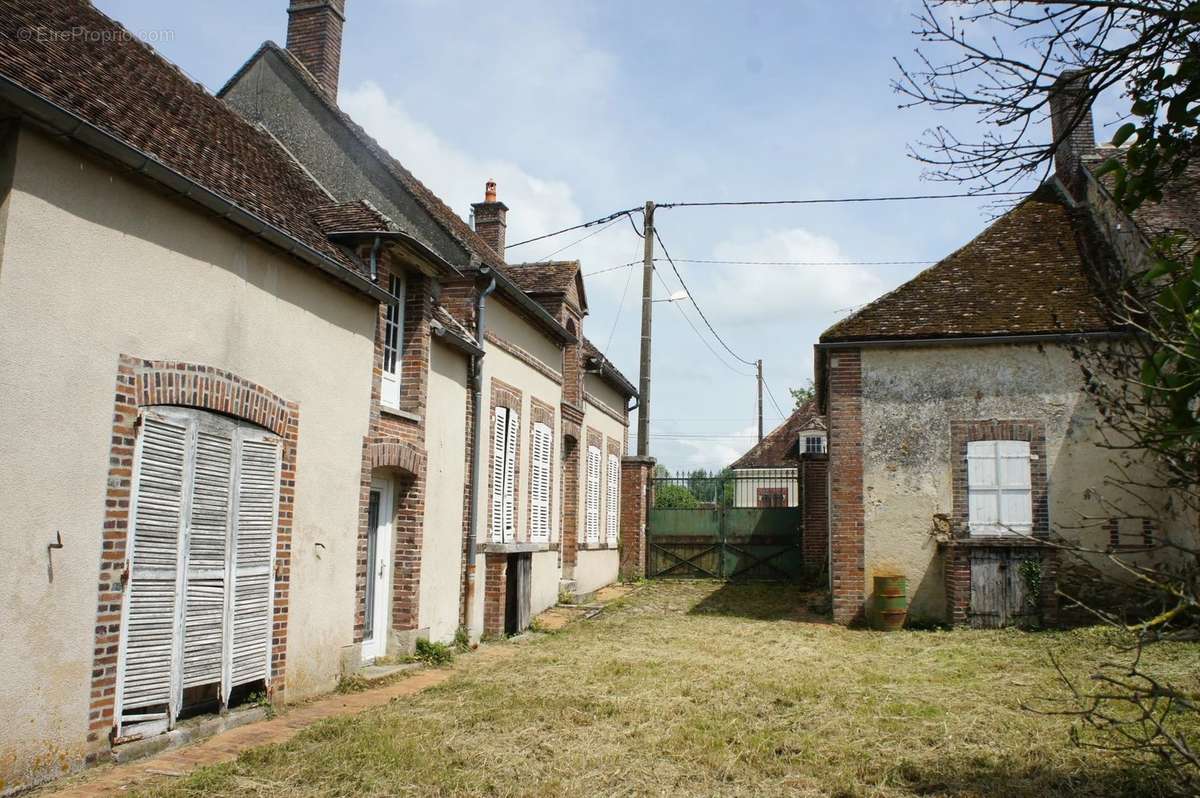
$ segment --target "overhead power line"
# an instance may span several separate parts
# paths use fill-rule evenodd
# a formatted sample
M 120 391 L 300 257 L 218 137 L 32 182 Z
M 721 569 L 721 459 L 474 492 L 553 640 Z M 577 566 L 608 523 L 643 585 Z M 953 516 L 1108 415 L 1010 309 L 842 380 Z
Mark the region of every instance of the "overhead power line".
M 709 343 L 707 339 L 700 331 L 685 312 L 678 302 L 670 302 L 669 304 L 674 305 L 697 337 L 705 346 L 719 363 L 736 375 L 744 377 L 753 377 L 756 375 L 739 371 L 737 368 L 729 364 Z M 660 283 L 669 295 L 671 293 L 670 288 L 665 282 L 656 268 L 653 273 L 658 279 Z
M 656 226 L 653 232 L 657 241 L 687 296 L 693 306 L 713 336 L 734 359 L 748 366 L 756 366 L 755 362 L 741 357 L 735 353 L 716 331 L 703 312 L 672 259 Z
M 819 267 L 842 266 L 926 265 L 937 262 L 932 260 L 861 261 L 765 261 L 743 260 L 699 259 L 675 258 L 677 263 L 729 265 L 774 266 L 786 267 L 795 266 L 808 266 Z
M 601 227 L 563 246 L 547 255 L 541 258 L 536 262 L 543 262 L 548 261 L 556 255 L 580 243 L 609 229 L 620 222 L 620 216 Z
M 786 418 L 787 416 L 783 411 L 779 404 L 776 400 L 769 384 L 764 377 L 763 380 L 765 386 L 769 397 L 776 410 L 782 417 Z
M 606 216 L 556 231 L 538 236 L 511 244 L 506 245 L 506 250 L 576 230 L 588 228 L 599 224 L 603 224 L 614 220 L 624 215 L 636 212 L 640 212 L 642 208 L 632 208 L 611 213 Z
M 656 204 L 657 208 L 735 206 L 809 205 L 814 204 L 832 204 L 886 202 L 945 199 L 958 198 L 973 198 L 1026 195 L 1026 191 L 998 191 L 991 192 L 915 195 L 903 195 L 866 197 L 766 200 L 682 202 Z
M 642 260 L 637 260 L 626 263 L 601 269 L 587 273 L 583 275 L 585 278 L 618 270 L 641 264 Z

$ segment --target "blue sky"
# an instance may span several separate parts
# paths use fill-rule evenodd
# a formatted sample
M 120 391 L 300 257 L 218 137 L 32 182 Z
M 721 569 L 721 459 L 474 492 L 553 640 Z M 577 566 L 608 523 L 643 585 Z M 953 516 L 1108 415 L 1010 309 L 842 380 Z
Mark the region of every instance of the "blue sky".
M 675 1 L 465 3 L 442 0 L 348 0 L 339 103 L 464 218 L 489 177 L 498 180 L 500 197 L 509 205 L 510 243 L 646 202 L 771 199 L 952 192 L 960 188 L 926 182 L 905 149 L 928 128 L 941 123 L 968 134 L 975 120 L 922 109 L 901 110 L 888 82 L 897 74 L 891 57 L 908 58 L 916 44 L 911 16 L 919 4 L 905 0 L 799 0 L 746 3 Z M 891 204 L 661 210 L 656 221 L 675 259 L 932 261 L 944 256 L 981 231 L 994 211 L 985 199 L 961 199 Z M 821 332 L 847 312 L 910 278 L 920 266 L 773 267 L 679 264 L 694 296 L 728 345 L 745 360 L 764 359 L 767 382 L 784 411 L 790 408 L 787 389 L 812 377 L 812 346 Z M 671 304 L 656 303 L 651 453 L 671 468 L 720 467 L 753 444 L 755 385 L 745 365 L 720 363 Z M 154 46 L 195 79 L 215 92 L 265 38 L 284 43 L 287 1 L 164 3 L 159 0 L 94 0 L 97 6 L 135 32 L 161 32 Z M 638 358 L 640 273 L 618 268 L 587 280 L 591 311 L 584 331 L 636 383 Z M 623 221 L 558 254 L 581 259 L 587 274 L 641 258 L 641 241 Z M 509 260 L 536 260 L 585 235 L 577 233 L 508 251 Z M 1097 108 L 1097 136 L 1108 139 L 1112 114 Z M 660 271 L 672 291 L 679 287 L 668 265 Z M 768 399 L 767 429 L 781 419 Z

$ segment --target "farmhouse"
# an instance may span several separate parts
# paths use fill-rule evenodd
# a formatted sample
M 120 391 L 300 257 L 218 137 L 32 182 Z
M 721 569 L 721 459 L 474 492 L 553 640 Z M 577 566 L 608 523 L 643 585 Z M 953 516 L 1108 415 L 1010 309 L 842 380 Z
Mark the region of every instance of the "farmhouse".
M 1182 187 L 1143 217 L 1125 218 L 1093 171 L 1104 155 L 1095 148 L 1090 108 L 1081 108 L 1073 76 L 1066 74 L 1050 98 L 1057 152 L 1054 175 L 970 242 L 918 276 L 826 330 L 816 348 L 818 399 L 829 420 L 829 451 L 831 582 L 835 620 L 848 624 L 868 614 L 875 575 L 906 575 L 912 616 L 982 626 L 1056 619 L 1056 576 L 1066 564 L 1044 541 L 1054 532 L 1098 550 L 1140 546 L 1171 531 L 1124 523 L 1114 516 L 1137 515 L 1108 480 L 1137 463 L 1120 462 L 1105 444 L 1096 406 L 1086 392 L 1072 348 L 1097 346 L 1121 334 L 1103 299 L 1114 277 L 1142 267 L 1146 233 L 1162 229 L 1161 221 L 1194 220 L 1195 183 Z M 1069 138 L 1061 133 L 1076 116 L 1084 121 Z
M 417 633 L 448 641 L 461 624 L 473 638 L 522 630 L 535 613 L 555 603 L 561 589 L 587 594 L 617 578 L 622 459 L 626 449 L 629 402 L 637 392 L 615 368 L 586 345 L 582 332 L 587 304 L 578 262 L 509 267 L 504 258 L 508 209 L 489 180 L 482 201 L 473 205 L 474 228 L 469 226 L 337 106 L 344 1 L 290 3 L 287 49 L 266 41 L 218 93 L 225 102 L 268 131 L 340 202 L 361 196 L 392 220 L 450 273 L 424 287 L 414 282 L 407 290 L 413 295 L 425 291 L 484 354 L 471 354 L 465 384 L 467 411 L 446 416 L 467 421 L 462 439 L 462 468 L 447 466 L 425 490 L 425 507 L 438 506 L 438 520 L 401 513 L 396 523 L 410 525 L 411 531 L 398 531 L 396 573 L 413 573 L 404 591 L 393 594 L 393 640 L 384 650 L 403 649 Z M 384 442 L 420 441 L 426 417 L 442 416 L 419 406 L 383 402 L 372 434 Z M 369 549 L 374 527 L 368 512 L 360 520 L 360 545 Z M 418 481 L 404 489 L 415 497 L 423 492 Z M 439 569 L 429 580 L 415 572 Z

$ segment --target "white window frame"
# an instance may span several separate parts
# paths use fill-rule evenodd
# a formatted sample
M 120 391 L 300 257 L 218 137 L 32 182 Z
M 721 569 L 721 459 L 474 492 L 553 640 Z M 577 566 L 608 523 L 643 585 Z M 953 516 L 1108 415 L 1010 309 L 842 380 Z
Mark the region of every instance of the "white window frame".
M 819 434 L 811 433 L 803 435 L 804 447 L 804 453 L 809 454 L 821 454 L 826 452 L 827 440 L 825 434 Z M 812 444 L 813 440 L 817 442 L 815 449 Z
M 600 502 L 600 477 L 602 453 L 598 447 L 590 445 L 587 447 L 586 460 L 585 522 L 585 544 L 598 544 L 600 539 L 599 530 Z
M 620 483 L 620 461 L 618 457 L 610 452 L 607 457 L 606 492 L 606 542 L 611 547 L 615 547 L 618 541 L 619 531 Z
M 1032 462 L 1030 442 L 1024 441 L 1001 440 L 968 441 L 967 448 L 968 529 L 971 537 L 1026 536 L 1032 534 Z
M 382 405 L 399 410 L 403 351 L 404 311 L 406 292 L 406 281 L 403 275 L 394 273 L 389 275 L 388 292 L 399 301 L 387 305 L 383 331 L 383 355 L 380 394 L 380 401 Z

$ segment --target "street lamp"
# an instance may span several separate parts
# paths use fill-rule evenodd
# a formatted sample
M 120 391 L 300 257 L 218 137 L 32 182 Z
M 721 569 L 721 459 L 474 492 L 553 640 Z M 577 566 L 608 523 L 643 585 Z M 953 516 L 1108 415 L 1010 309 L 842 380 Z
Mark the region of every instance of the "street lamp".
M 675 292 L 668 298 L 656 300 L 651 300 L 654 302 L 673 302 L 685 300 L 689 298 L 688 292 L 681 290 Z

